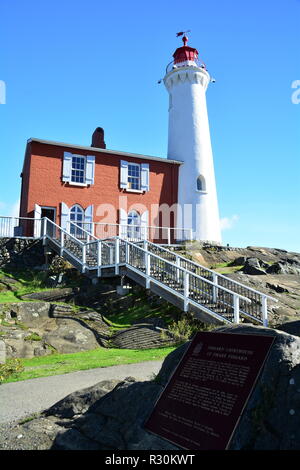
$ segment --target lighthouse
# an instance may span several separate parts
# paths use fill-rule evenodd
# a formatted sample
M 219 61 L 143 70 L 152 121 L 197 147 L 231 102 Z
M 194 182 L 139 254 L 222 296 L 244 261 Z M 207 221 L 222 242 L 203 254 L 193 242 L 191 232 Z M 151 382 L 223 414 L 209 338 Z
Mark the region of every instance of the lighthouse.
M 206 91 L 211 80 L 205 65 L 199 61 L 197 49 L 187 46 L 188 38 L 184 33 L 182 47 L 177 48 L 173 56 L 174 60 L 168 65 L 164 79 L 164 83 L 169 95 L 168 159 L 183 161 L 179 171 L 177 216 L 176 220 L 177 232 L 177 239 L 187 239 L 190 232 L 186 229 L 192 228 L 194 240 L 221 244 L 221 233 L 213 158 L 208 117 L 206 101 Z M 186 230 L 179 230 L 183 226 Z

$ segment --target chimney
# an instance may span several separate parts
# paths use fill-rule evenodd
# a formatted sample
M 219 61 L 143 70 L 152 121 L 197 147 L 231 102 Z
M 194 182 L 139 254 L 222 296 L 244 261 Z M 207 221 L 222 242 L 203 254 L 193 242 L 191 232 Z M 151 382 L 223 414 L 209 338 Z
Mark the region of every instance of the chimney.
M 106 145 L 104 139 L 104 131 L 101 127 L 97 127 L 92 136 L 92 141 L 91 146 L 93 147 L 105 149 L 106 147 Z

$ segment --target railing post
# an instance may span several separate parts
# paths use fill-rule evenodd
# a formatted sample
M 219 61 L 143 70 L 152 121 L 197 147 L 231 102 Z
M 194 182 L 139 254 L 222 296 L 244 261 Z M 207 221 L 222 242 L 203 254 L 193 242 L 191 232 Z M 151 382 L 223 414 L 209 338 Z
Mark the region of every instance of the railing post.
M 119 275 L 119 271 L 120 253 L 120 242 L 119 238 L 116 239 L 115 248 L 115 274 L 118 275 Z
M 239 307 L 239 296 L 235 294 L 233 294 L 234 310 L 234 323 L 236 323 L 238 324 L 240 320 Z
M 47 218 L 43 218 L 42 221 L 43 219 L 43 235 L 42 233 L 43 241 L 43 245 L 46 245 L 46 241 L 47 227 Z
M 216 287 L 218 284 L 218 275 L 215 273 L 213 273 L 213 284 L 214 282 L 213 291 L 213 302 L 215 303 L 217 302 L 218 294 L 218 288 Z
M 84 244 L 82 250 L 82 273 L 84 273 L 86 269 L 86 244 Z
M 189 299 L 188 301 L 189 293 L 189 273 L 186 271 L 184 271 L 184 312 L 186 312 L 188 311 Z
M 101 277 L 101 273 L 102 257 L 102 243 L 99 239 L 98 241 L 97 246 L 97 263 L 98 273 L 98 277 Z
M 168 245 L 172 244 L 171 243 L 171 230 L 169 226 L 167 230 L 168 234 Z
M 268 325 L 268 320 L 267 303 L 267 297 L 264 295 L 262 295 L 261 298 L 262 308 L 261 306 L 262 319 L 263 325 L 267 327 Z
M 151 268 L 151 264 L 150 253 L 147 252 L 145 255 L 146 255 L 145 259 L 146 277 L 146 289 L 149 289 L 150 287 L 150 282 Z
M 177 254 L 176 257 L 176 267 L 177 265 L 176 274 L 176 281 L 179 282 L 180 280 L 180 269 L 179 269 L 181 265 L 180 260 L 180 258 Z
M 64 240 L 65 242 L 64 235 L 65 235 L 63 231 L 61 231 L 60 238 L 60 256 L 63 256 L 64 246 Z

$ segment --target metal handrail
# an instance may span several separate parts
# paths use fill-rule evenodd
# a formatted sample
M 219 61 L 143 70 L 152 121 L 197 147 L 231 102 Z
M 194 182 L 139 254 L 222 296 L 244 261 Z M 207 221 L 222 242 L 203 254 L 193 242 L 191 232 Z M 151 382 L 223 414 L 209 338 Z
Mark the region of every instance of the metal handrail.
M 45 220 L 46 222 L 45 226 L 48 222 L 49 222 L 56 227 L 62 232 L 66 234 L 68 236 L 73 239 L 80 244 L 80 245 L 85 246 L 85 243 L 78 239 L 55 223 L 46 217 L 45 217 L 40 220 Z M 45 233 L 46 231 L 44 228 L 44 234 L 40 237 L 42 238 L 46 236 L 47 237 L 51 239 L 55 239 L 55 238 L 50 236 L 49 234 Z
M 176 258 L 178 258 L 190 263 L 196 267 L 198 267 L 222 278 L 246 289 L 260 295 L 263 295 L 272 300 L 277 302 L 277 299 L 267 294 L 265 294 L 252 288 L 240 283 L 237 281 L 227 277 L 226 276 L 202 265 L 186 258 L 184 256 L 180 255 L 177 254 L 168 249 L 156 244 L 149 241 L 146 241 L 147 243 L 152 245 L 156 248 L 169 253 L 173 255 Z

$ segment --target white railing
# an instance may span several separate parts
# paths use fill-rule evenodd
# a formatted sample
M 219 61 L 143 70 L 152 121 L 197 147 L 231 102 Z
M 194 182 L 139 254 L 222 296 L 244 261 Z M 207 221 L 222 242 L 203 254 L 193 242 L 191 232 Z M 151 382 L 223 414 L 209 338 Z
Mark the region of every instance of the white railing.
M 35 238 L 39 238 L 40 236 L 42 221 L 42 219 L 37 219 L 25 217 L 0 216 L 0 238 L 14 237 Z
M 238 323 L 241 315 L 266 325 L 268 324 L 267 299 L 277 302 L 275 298 L 255 290 L 192 261 L 165 248 L 146 240 L 136 242 L 117 236 L 104 239 L 100 239 L 71 221 L 67 231 L 47 218 L 39 219 L 4 217 L 0 217 L 0 228 L 5 237 L 10 237 L 12 231 L 20 228 L 28 230 L 28 220 L 32 229 L 46 245 L 48 239 L 55 245 L 62 257 L 66 254 L 79 265 L 82 272 L 89 270 L 96 270 L 99 277 L 103 268 L 113 267 L 117 276 L 121 266 L 125 266 L 129 269 L 138 273 L 146 279 L 146 288 L 153 282 L 176 295 L 184 301 L 184 310 L 187 311 L 189 305 L 194 305 L 213 316 L 226 322 L 233 322 Z
M 216 272 L 174 252 L 166 248 L 148 241 L 142 242 L 144 247 L 146 246 L 149 251 L 157 254 L 162 257 L 192 273 L 194 273 L 214 282 L 217 286 L 221 286 L 248 298 L 251 300 L 251 304 L 244 304 L 241 310 L 244 314 L 253 319 L 267 318 L 267 299 L 276 302 L 278 301 L 273 297 L 258 291 L 226 276 Z
M 175 262 L 148 250 L 155 245 L 150 242 L 144 241 L 142 245 L 117 237 L 105 240 L 95 239 L 85 242 L 78 240 L 60 227 L 56 226 L 56 229 L 60 230 L 60 235 L 55 238 L 60 241 L 60 253 L 67 252 L 79 261 L 83 272 L 97 269 L 97 275 L 101 277 L 101 270 L 108 267 L 113 267 L 117 276 L 121 265 L 136 272 L 146 279 L 146 287 L 150 287 L 150 282 L 154 282 L 183 300 L 186 312 L 190 303 L 222 321 L 239 323 L 241 314 L 267 326 L 267 299 L 271 297 L 235 282 L 226 286 L 221 284 L 217 274 L 210 270 L 203 267 L 204 271 L 199 274 L 180 265 L 180 261 L 189 261 L 176 254 Z M 47 225 L 54 224 L 48 220 L 44 227 L 44 237 L 49 238 L 50 231 Z M 167 249 L 160 250 L 169 256 L 174 254 Z M 207 272 L 213 274 L 212 278 L 208 278 Z M 253 310 L 246 308 L 253 305 Z M 196 267 L 196 263 L 190 262 Z M 232 282 L 224 277 L 227 281 Z
M 103 239 L 110 238 L 118 236 L 131 241 L 150 240 L 158 240 L 163 241 L 167 244 L 171 244 L 178 240 L 193 240 L 193 230 L 190 228 L 183 228 L 160 226 L 141 226 L 126 224 L 107 223 L 97 222 L 87 223 L 89 222 L 83 222 L 81 226 L 98 238 Z

